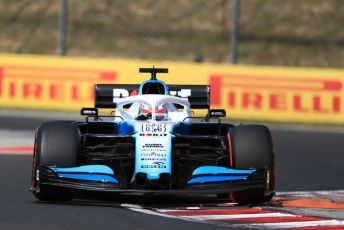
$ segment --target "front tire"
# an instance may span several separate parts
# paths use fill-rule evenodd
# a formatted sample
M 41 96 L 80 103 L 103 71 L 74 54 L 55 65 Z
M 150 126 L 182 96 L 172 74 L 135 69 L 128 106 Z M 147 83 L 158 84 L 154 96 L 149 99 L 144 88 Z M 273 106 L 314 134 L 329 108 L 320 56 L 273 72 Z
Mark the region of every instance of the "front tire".
M 265 189 L 249 189 L 232 193 L 230 198 L 235 202 L 242 205 L 247 204 L 253 204 L 269 202 L 273 197 L 275 188 L 274 157 L 272 139 L 270 131 L 266 126 L 260 125 L 241 125 L 233 128 L 230 133 L 233 147 L 232 152 L 232 168 L 245 169 L 253 168 L 255 169 L 268 168 L 268 181 Z
M 80 134 L 79 129 L 70 122 L 62 121 L 44 122 L 36 131 L 33 161 L 33 171 L 32 181 L 34 194 L 37 199 L 47 201 L 69 201 L 73 199 L 74 193 L 71 189 L 45 185 L 41 185 L 38 179 L 37 173 L 41 166 L 70 167 L 77 166 L 79 162 L 80 144 Z

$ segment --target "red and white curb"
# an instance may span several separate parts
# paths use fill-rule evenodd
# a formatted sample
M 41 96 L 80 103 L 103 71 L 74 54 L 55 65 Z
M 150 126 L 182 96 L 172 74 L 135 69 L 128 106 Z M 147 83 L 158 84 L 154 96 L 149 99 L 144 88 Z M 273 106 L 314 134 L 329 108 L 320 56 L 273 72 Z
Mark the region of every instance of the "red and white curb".
M 344 220 L 339 220 L 319 217 L 298 215 L 260 208 L 250 208 L 246 209 L 236 208 L 224 210 L 223 209 L 205 210 L 170 210 L 158 209 L 157 212 L 162 213 L 168 216 L 178 217 L 181 219 L 202 222 L 207 222 L 222 225 L 229 225 L 232 227 L 253 227 L 267 229 L 303 228 L 304 227 L 320 227 L 317 229 L 324 229 L 323 227 L 329 226 L 334 227 L 338 227 L 338 229 L 344 229 Z
M 30 146 L 24 146 L 6 147 L 0 147 L 0 155 L 5 155 L 9 154 L 18 155 L 32 155 L 33 153 L 33 146 L 29 145 Z
M 149 208 L 138 205 L 126 204 L 122 204 L 121 206 L 134 211 L 152 215 L 178 219 L 195 222 L 208 223 L 235 228 L 271 229 L 293 229 L 312 230 L 319 229 L 344 230 L 344 217 L 340 219 L 310 215 L 306 214 L 296 214 L 285 210 L 285 207 L 294 207 L 302 209 L 315 208 L 331 211 L 344 211 L 341 200 L 332 204 L 321 202 L 317 205 L 316 200 L 323 200 L 323 198 L 314 198 L 314 205 L 309 207 L 309 200 L 303 200 L 303 197 L 307 197 L 321 195 L 326 195 L 331 197 L 335 194 L 344 194 L 343 190 L 333 191 L 296 192 L 291 194 L 285 193 L 278 194 L 275 199 L 281 199 L 278 197 L 283 197 L 290 196 L 289 200 L 284 198 L 278 205 L 271 203 L 271 205 L 262 207 L 252 207 L 238 206 L 234 203 L 230 203 L 202 204 L 194 206 L 176 205 L 155 207 L 153 206 Z M 290 203 L 290 200 L 299 201 L 296 203 Z M 284 201 L 287 201 L 284 207 Z

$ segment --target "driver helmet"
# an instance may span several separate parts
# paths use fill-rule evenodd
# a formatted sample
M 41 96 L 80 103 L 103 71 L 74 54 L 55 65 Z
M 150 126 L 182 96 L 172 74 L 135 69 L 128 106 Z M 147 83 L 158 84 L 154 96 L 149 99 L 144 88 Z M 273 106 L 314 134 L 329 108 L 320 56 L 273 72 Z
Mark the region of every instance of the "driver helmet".
M 167 116 L 167 104 L 160 104 L 155 108 L 155 112 L 156 120 L 162 120 L 166 118 Z M 152 116 L 152 108 L 151 106 L 146 104 L 140 103 L 139 112 L 139 114 L 143 114 L 147 116 L 147 117 Z

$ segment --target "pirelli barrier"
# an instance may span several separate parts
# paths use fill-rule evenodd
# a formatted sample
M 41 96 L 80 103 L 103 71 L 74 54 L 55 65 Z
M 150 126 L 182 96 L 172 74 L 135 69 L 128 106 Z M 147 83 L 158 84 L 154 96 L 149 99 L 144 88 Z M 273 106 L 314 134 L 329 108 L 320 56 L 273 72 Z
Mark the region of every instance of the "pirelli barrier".
M 98 83 L 125 84 L 139 84 L 150 76 L 138 73 L 139 67 L 168 67 L 171 72 L 158 77 L 169 84 L 207 84 L 211 85 L 211 104 L 213 108 L 225 108 L 229 118 L 237 119 L 288 122 L 334 124 L 344 124 L 344 69 L 329 69 L 241 66 L 168 62 L 131 60 L 97 59 L 18 55 L 4 55 L 0 56 L 0 107 L 7 108 L 15 108 L 76 111 L 83 107 L 93 106 L 93 84 Z

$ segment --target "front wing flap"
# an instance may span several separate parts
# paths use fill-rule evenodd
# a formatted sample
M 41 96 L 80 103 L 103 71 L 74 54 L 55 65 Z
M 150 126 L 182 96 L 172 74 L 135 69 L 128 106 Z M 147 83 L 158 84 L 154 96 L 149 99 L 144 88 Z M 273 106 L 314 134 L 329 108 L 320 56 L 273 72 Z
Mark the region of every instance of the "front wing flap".
M 191 184 L 179 189 L 159 189 L 153 190 L 141 189 L 137 189 L 133 186 L 132 188 L 124 187 L 118 182 L 101 181 L 77 179 L 61 177 L 58 173 L 48 167 L 41 166 L 40 170 L 40 174 L 38 182 L 40 186 L 32 189 L 37 190 L 41 186 L 52 186 L 69 188 L 77 190 L 110 192 L 124 194 L 143 194 L 177 195 L 209 195 L 229 193 L 250 189 L 266 189 L 267 185 L 267 177 L 268 169 L 263 169 L 257 170 L 245 179 L 241 180 L 223 181 L 217 182 L 197 183 Z

